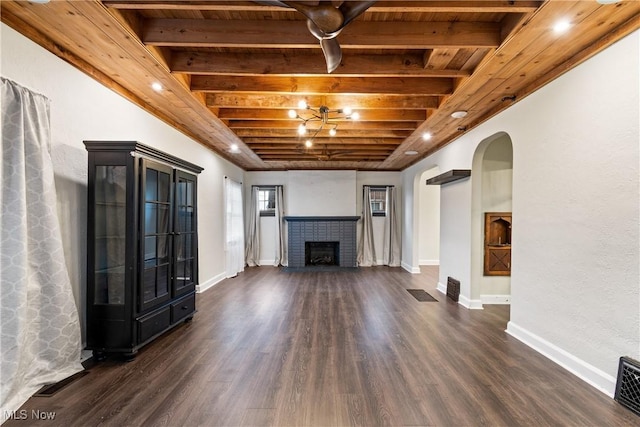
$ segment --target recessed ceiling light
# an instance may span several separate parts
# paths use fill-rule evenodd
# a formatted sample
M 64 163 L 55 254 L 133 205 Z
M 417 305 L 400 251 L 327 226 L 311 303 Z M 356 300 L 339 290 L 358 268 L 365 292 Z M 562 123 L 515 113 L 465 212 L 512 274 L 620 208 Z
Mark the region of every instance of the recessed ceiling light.
M 296 111 L 292 109 L 288 111 L 288 117 L 292 119 L 297 118 L 298 115 Z
M 357 112 L 353 112 L 351 115 L 351 119 L 356 121 L 360 119 L 360 114 Z
M 451 115 L 451 117 L 458 119 L 459 119 L 463 118 L 467 116 L 468 112 L 463 110 L 457 110 L 459 111 L 454 111 Z
M 565 33 L 571 27 L 571 23 L 567 20 L 561 20 L 557 22 L 556 23 L 553 28 L 555 33 L 560 34 Z
M 311 140 L 307 140 L 305 143 L 305 145 L 308 149 L 309 148 L 313 145 Z
M 301 136 L 306 134 L 306 125 L 303 123 L 298 126 L 297 133 Z
M 44 4 L 49 3 L 50 0 L 29 0 L 29 2 L 39 4 Z
M 418 154 L 418 152 L 413 150 L 408 150 L 410 151 L 405 151 L 405 155 L 413 156 Z
M 329 131 L 330 136 L 335 136 L 337 132 L 335 128 L 331 128 Z
M 422 136 L 423 140 L 430 140 L 432 137 L 431 133 L 427 132 L 424 132 Z
M 151 86 L 154 91 L 158 92 L 162 90 L 163 89 L 162 85 L 158 82 L 153 82 Z
M 300 100 L 298 103 L 298 108 L 301 109 L 307 109 L 308 106 L 306 101 L 304 100 Z
M 239 152 L 239 148 L 237 144 L 231 144 L 230 149 L 231 152 L 235 153 Z
M 617 3 L 621 1 L 622 0 L 595 0 L 598 1 L 596 2 L 604 5 Z

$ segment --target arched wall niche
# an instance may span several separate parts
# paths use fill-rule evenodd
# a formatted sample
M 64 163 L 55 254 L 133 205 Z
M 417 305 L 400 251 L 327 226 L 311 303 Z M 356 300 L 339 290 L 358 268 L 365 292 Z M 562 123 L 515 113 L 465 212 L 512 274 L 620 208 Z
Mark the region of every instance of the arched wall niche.
M 478 146 L 474 154 L 472 165 L 472 180 L 471 259 L 471 275 L 470 298 L 473 302 L 472 306 L 480 308 L 484 304 L 509 304 L 511 292 L 511 276 L 484 276 L 484 213 L 489 212 L 511 212 L 513 192 L 512 182 L 513 172 L 513 146 L 511 138 L 507 133 L 499 132 L 483 140 Z M 515 235 L 513 239 L 517 240 L 517 229 Z

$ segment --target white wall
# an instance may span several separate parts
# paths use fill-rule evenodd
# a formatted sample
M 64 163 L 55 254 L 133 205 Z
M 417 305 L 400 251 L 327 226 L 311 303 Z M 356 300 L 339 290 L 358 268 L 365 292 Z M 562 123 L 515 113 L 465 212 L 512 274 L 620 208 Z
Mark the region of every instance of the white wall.
M 59 213 L 66 259 L 76 300 L 84 326 L 86 273 L 87 181 L 87 154 L 82 140 L 135 140 L 159 149 L 203 167 L 198 181 L 200 262 L 199 267 L 199 281 L 204 287 L 224 278 L 223 218 L 222 193 L 224 175 L 242 182 L 243 171 L 194 141 L 170 127 L 8 27 L 2 23 L 1 30 L 2 62 L 1 74 L 5 77 L 48 97 L 51 101 L 52 151 Z
M 249 212 L 250 196 L 250 189 L 252 185 L 284 185 L 285 215 L 298 216 L 362 216 L 362 185 L 395 185 L 401 195 L 399 172 L 322 171 L 275 171 L 273 172 L 245 172 L 245 212 Z M 275 256 L 275 220 L 271 217 L 261 217 L 260 222 L 260 265 L 271 265 Z M 384 218 L 376 217 L 374 221 L 374 238 L 377 257 L 382 264 L 382 251 L 384 224 Z M 359 221 L 358 226 L 358 234 L 361 225 Z
M 419 265 L 439 265 L 440 237 L 440 186 L 436 185 L 426 185 L 427 179 L 434 177 L 440 174 L 440 170 L 436 167 L 424 172 L 419 179 L 418 206 L 418 225 L 419 229 L 417 234 L 419 237 L 418 247 L 419 253 Z
M 613 393 L 619 356 L 625 355 L 640 359 L 639 227 L 640 207 L 640 140 L 640 34 L 635 32 L 478 127 L 474 128 L 434 155 L 403 171 L 403 183 L 413 182 L 416 176 L 436 164 L 444 171 L 455 168 L 470 168 L 475 147 L 486 138 L 504 132 L 511 138 L 513 145 L 513 233 L 511 291 L 511 317 L 508 332 L 567 368 L 609 395 Z M 441 212 L 441 277 L 458 274 L 461 280 L 468 280 L 470 240 L 460 229 L 468 229 L 472 179 L 443 186 Z M 416 221 L 404 223 L 403 234 L 408 250 L 403 253 L 403 263 L 413 263 L 411 238 Z M 405 194 L 405 211 L 413 211 L 413 194 Z M 462 290 L 468 292 L 471 286 L 462 283 Z

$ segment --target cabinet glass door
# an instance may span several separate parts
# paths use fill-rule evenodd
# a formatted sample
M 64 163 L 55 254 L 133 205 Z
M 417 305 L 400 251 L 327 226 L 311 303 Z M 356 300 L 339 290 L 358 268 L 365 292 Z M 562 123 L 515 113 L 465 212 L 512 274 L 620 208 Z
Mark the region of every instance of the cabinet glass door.
M 125 303 L 125 255 L 126 233 L 126 166 L 105 166 L 101 165 L 95 167 L 94 195 L 95 199 L 94 228 L 95 253 L 94 258 L 94 304 L 121 305 Z
M 171 282 L 171 226 L 172 216 L 171 207 L 172 168 L 150 162 L 144 161 L 142 180 L 142 215 L 141 228 L 143 232 L 143 236 L 141 244 L 143 257 L 143 267 L 141 293 L 141 310 L 145 310 L 169 299 Z
M 176 205 L 175 238 L 174 242 L 175 246 L 174 291 L 174 295 L 180 295 L 195 289 L 195 280 L 197 273 L 196 196 L 196 177 L 182 171 L 178 171 L 176 175 L 176 195 L 175 199 Z

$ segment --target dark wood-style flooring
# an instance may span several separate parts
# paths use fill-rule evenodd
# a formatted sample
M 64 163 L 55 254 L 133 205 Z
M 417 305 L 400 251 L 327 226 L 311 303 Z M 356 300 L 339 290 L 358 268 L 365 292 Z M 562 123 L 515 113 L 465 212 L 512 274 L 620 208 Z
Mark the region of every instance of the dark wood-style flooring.
M 91 367 L 89 372 L 51 397 L 32 397 L 21 409 L 56 412 L 54 421 L 41 421 L 42 425 L 87 426 L 103 425 L 116 426 L 162 425 L 173 426 L 618 426 L 639 425 L 639 417 L 504 332 L 509 316 L 509 306 L 488 306 L 483 310 L 466 310 L 436 291 L 437 268 L 423 268 L 423 273 L 415 276 L 398 268 L 374 267 L 352 272 L 287 273 L 271 267 L 251 268 L 197 296 L 198 311 L 192 323 L 183 325 L 143 348 L 133 362 L 104 361 Z M 427 290 L 439 302 L 419 302 L 405 290 L 418 288 Z M 31 418 L 28 422 L 9 420 L 4 426 L 40 424 Z

